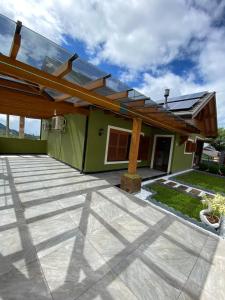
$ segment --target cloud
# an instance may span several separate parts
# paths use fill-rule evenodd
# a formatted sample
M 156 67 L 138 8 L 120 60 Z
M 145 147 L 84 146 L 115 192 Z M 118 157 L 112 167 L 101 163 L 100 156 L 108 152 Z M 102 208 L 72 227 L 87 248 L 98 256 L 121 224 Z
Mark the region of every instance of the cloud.
M 111 63 L 124 66 L 128 68 L 137 70 L 149 68 L 159 64 L 166 64 L 182 53 L 181 49 L 186 47 L 192 39 L 200 40 L 207 35 L 211 20 L 210 16 L 201 8 L 190 5 L 189 1 L 169 0 L 165 1 L 161 0 L 138 0 L 91 1 L 80 0 L 75 2 L 71 0 L 61 1 L 45 0 L 37 1 L 31 0 L 29 1 L 21 0 L 19 6 L 12 0 L 2 1 L 2 12 L 14 19 L 21 19 L 25 25 L 57 42 L 65 41 L 65 34 L 73 38 L 79 39 L 86 43 L 88 49 L 94 51 L 97 60 L 105 60 Z
M 225 1 L 199 0 L 117 0 L 111 1 L 89 0 L 63 0 L 49 0 L 31 1 L 20 0 L 19 4 L 12 0 L 0 0 L 1 13 L 15 20 L 19 19 L 28 27 L 58 43 L 67 43 L 67 37 L 81 40 L 86 46 L 87 52 L 95 63 L 107 62 L 121 69 L 120 78 L 126 82 L 140 80 L 136 85 L 140 90 L 153 98 L 162 98 L 164 87 L 170 87 L 172 96 L 204 90 L 217 91 L 218 113 L 220 124 L 224 124 L 223 116 L 225 112 L 224 90 L 225 74 L 225 28 L 222 21 L 225 7 Z M 181 75 L 172 72 L 168 65 L 176 61 L 188 59 L 195 65 L 194 69 L 188 70 Z

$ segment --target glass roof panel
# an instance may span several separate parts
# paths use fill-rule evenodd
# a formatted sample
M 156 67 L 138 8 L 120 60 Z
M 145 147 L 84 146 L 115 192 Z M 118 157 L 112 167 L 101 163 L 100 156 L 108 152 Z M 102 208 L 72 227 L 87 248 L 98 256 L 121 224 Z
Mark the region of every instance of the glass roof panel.
M 39 69 L 43 69 L 43 65 L 47 63 L 44 61 L 48 58 L 55 60 L 60 65 L 65 62 L 71 57 L 71 53 L 68 52 L 64 49 L 48 39 L 22 25 L 21 34 L 21 45 L 17 57 L 17 59 L 23 62 L 35 67 Z
M 125 91 L 130 89 L 131 88 L 124 83 L 120 81 L 119 80 L 112 77 L 110 77 L 106 79 L 106 86 L 110 89 L 115 92 L 120 92 Z
M 0 14 L 0 45 L 1 45 L 0 49 L 0 53 L 9 56 L 12 43 L 16 26 L 16 24 L 15 22 Z

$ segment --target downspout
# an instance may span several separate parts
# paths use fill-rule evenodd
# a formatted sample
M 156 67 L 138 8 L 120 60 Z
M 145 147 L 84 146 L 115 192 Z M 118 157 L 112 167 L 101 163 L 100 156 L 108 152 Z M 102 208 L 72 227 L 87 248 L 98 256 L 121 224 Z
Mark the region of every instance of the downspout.
M 86 160 L 86 156 L 87 144 L 88 132 L 89 118 L 89 114 L 86 118 L 85 127 L 85 134 L 84 138 L 83 151 L 82 161 L 82 165 L 80 173 L 83 174 Z

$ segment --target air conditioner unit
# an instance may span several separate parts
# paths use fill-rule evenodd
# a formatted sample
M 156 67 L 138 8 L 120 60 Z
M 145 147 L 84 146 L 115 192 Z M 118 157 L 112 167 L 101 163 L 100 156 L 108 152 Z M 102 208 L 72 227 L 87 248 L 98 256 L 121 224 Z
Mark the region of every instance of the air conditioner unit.
M 52 130 L 56 130 L 63 131 L 65 129 L 66 121 L 64 118 L 65 117 L 59 116 L 56 116 L 52 117 L 52 124 L 51 128 Z

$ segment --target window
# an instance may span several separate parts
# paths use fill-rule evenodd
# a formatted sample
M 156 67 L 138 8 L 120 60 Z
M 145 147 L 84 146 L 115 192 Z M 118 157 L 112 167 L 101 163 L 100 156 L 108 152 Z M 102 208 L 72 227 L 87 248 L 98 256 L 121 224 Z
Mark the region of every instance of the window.
M 196 143 L 192 140 L 187 140 L 185 144 L 185 149 L 184 153 L 187 154 L 191 154 L 195 152 L 196 150 Z
M 107 162 L 128 162 L 129 160 L 129 155 L 131 140 L 131 132 L 121 130 L 112 128 L 110 128 L 109 133 L 108 141 Z M 141 135 L 140 138 L 139 152 L 138 156 L 138 160 L 148 160 L 149 154 L 149 148 L 150 138 L 143 135 Z
M 25 138 L 30 139 L 40 139 L 41 121 L 40 119 L 26 118 L 25 119 L 25 129 L 24 127 Z
M 107 161 L 112 161 L 110 162 L 117 161 L 127 161 L 129 157 L 129 151 L 130 145 L 131 135 L 129 132 L 116 130 L 114 129 L 110 129 L 109 139 L 108 148 L 108 152 Z

